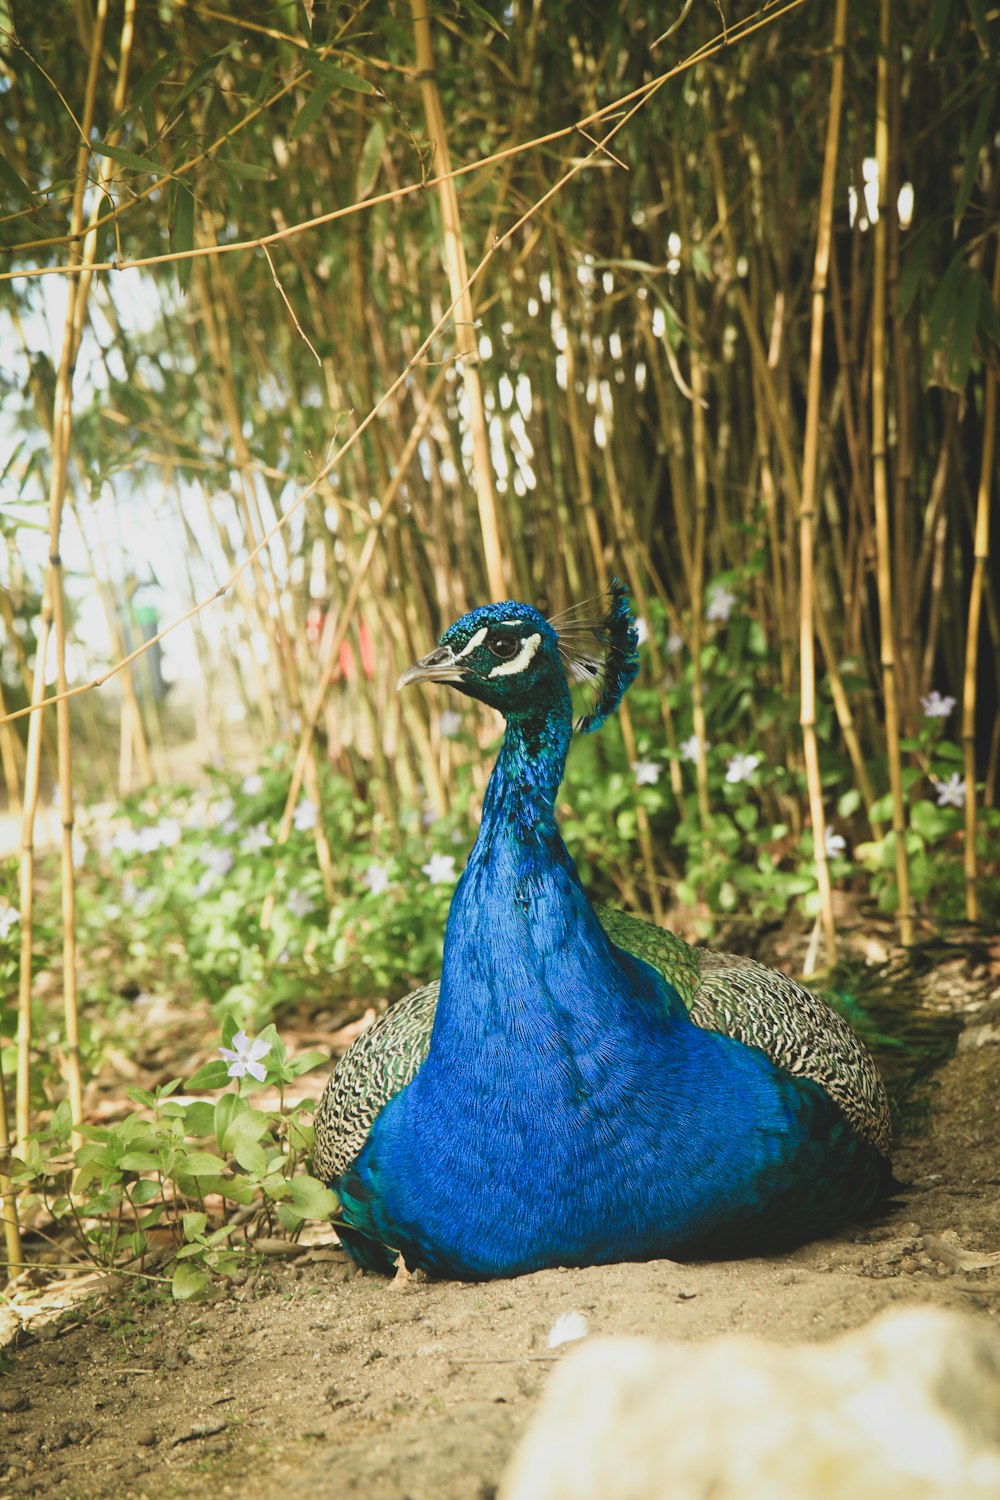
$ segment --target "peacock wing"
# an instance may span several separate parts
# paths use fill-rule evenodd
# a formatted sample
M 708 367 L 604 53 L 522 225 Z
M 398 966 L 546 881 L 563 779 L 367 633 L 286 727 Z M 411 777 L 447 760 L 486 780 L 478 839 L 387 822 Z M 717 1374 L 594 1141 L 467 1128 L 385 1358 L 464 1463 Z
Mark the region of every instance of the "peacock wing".
M 440 983 L 435 981 L 410 993 L 391 1006 L 369 1029 L 356 1038 L 336 1066 L 326 1086 L 316 1114 L 313 1162 L 316 1175 L 327 1184 L 340 1179 L 362 1150 L 375 1119 L 385 1105 L 411 1081 L 427 1056 Z

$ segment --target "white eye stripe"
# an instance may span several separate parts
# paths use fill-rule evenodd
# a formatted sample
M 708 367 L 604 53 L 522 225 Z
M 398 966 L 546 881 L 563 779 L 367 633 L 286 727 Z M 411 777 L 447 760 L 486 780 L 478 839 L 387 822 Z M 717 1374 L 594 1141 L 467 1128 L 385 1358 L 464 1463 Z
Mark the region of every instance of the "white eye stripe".
M 522 640 L 518 654 L 508 662 L 502 663 L 492 669 L 488 675 L 491 679 L 520 672 L 530 664 L 541 642 L 541 637 L 540 633 L 535 633 Z
M 479 646 L 488 634 L 488 627 L 483 626 L 473 634 L 462 650 L 456 653 L 456 659 L 460 659 L 465 657 L 471 653 L 477 646 Z

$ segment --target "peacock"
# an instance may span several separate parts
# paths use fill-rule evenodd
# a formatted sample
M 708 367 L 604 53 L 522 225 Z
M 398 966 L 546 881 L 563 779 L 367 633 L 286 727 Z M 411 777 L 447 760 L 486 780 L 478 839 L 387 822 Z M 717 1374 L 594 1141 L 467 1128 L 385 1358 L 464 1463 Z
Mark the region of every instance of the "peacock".
M 529 604 L 509 600 L 476 608 L 451 625 L 432 652 L 406 671 L 398 684 L 444 682 L 500 711 L 507 725 L 484 798 L 479 833 L 450 905 L 441 977 L 397 1002 L 349 1047 L 330 1077 L 315 1118 L 314 1169 L 340 1198 L 341 1241 L 360 1266 L 388 1274 L 396 1266 L 467 1280 L 517 1275 L 548 1267 L 669 1258 L 723 1258 L 791 1247 L 865 1215 L 892 1191 L 889 1103 L 874 1061 L 842 1017 L 789 978 L 752 960 L 691 946 L 672 933 L 620 912 L 592 908 L 558 829 L 554 807 L 574 726 L 567 672 L 594 683 L 594 705 L 575 727 L 594 732 L 615 709 L 639 669 L 637 634 L 624 588 L 615 580 L 596 611 L 547 619 Z

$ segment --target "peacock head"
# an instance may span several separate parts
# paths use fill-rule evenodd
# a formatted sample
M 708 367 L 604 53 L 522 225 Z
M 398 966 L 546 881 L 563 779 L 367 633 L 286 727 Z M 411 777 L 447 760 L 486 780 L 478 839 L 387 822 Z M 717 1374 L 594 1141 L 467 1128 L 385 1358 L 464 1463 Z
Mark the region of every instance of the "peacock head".
M 502 712 L 507 718 L 518 718 L 566 700 L 565 675 L 593 684 L 596 696 L 592 709 L 578 721 L 577 727 L 587 733 L 599 727 L 618 704 L 638 671 L 638 640 L 624 587 L 613 579 L 605 601 L 572 609 L 549 621 L 529 604 L 510 601 L 483 606 L 467 613 L 446 630 L 435 649 L 403 673 L 397 687 L 413 682 L 442 681 Z

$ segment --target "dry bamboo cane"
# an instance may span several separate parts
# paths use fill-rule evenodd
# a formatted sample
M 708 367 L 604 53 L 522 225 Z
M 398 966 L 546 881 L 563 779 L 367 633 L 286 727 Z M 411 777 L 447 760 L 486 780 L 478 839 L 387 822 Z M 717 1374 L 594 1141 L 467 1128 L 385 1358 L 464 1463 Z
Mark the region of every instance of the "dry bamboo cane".
M 19 745 L 12 727 L 9 723 L 0 724 L 0 755 L 2 759 L 4 779 L 7 793 L 9 811 L 16 817 L 21 812 L 21 798 L 18 753 Z M 5 698 L 0 683 L 0 719 L 7 713 Z
M 997 402 L 997 377 L 995 363 L 990 363 L 987 368 L 985 382 L 982 453 L 977 498 L 973 570 L 967 624 L 963 686 L 962 738 L 964 757 L 965 800 L 965 836 L 964 859 L 966 914 L 969 921 L 978 922 L 980 915 L 977 881 L 976 829 L 977 825 L 975 733 L 978 650 L 982 602 L 989 560 L 989 515 L 991 484 L 996 442 Z M 1000 244 L 995 252 L 992 294 L 995 307 L 1000 304 Z
M 488 436 L 479 377 L 477 344 L 473 326 L 473 309 L 460 221 L 457 193 L 451 170 L 445 123 L 436 80 L 429 11 L 430 0 L 411 0 L 418 78 L 421 88 L 426 125 L 434 160 L 434 168 L 440 179 L 438 190 L 444 233 L 444 252 L 454 313 L 456 343 L 462 362 L 462 372 L 468 407 L 468 420 L 472 439 L 477 498 L 488 582 L 494 598 L 503 599 L 507 591 L 503 556 L 498 523 Z
M 410 432 L 389 488 L 382 500 L 379 521 L 371 526 L 363 545 L 347 596 L 341 609 L 336 629 L 330 639 L 326 661 L 305 714 L 302 732 L 285 807 L 276 840 L 278 847 L 288 842 L 294 815 L 326 695 L 339 658 L 339 652 L 356 607 L 362 584 L 372 562 L 380 533 L 401 492 L 408 469 L 433 412 L 445 382 L 447 370 L 442 368 Z M 275 902 L 273 889 L 267 895 L 262 909 L 261 924 L 263 930 L 269 930 Z
M 19 1146 L 26 1142 L 30 1129 L 31 1020 L 34 863 L 34 831 L 39 791 L 42 731 L 45 710 L 40 709 L 31 716 L 28 734 L 22 812 L 21 848 L 19 878 L 20 942 L 15 1121 L 15 1135 Z M 36 644 L 36 662 L 31 702 L 39 702 L 45 695 L 45 666 L 51 629 L 50 581 L 47 577 Z
M 702 652 L 703 632 L 705 549 L 708 500 L 707 435 L 705 417 L 707 383 L 698 341 L 700 320 L 693 271 L 689 263 L 685 277 L 685 314 L 690 332 L 690 386 L 692 393 L 692 452 L 695 498 L 695 520 L 691 575 L 689 579 L 691 615 L 692 709 L 696 748 L 695 758 L 698 814 L 703 830 L 707 828 L 710 813 Z M 673 156 L 675 200 L 683 248 L 690 253 L 690 230 L 680 149 L 675 141 Z
M 0 1171 L 0 1217 L 3 1221 L 5 1246 L 8 1265 L 21 1264 L 24 1259 L 18 1218 L 17 1203 L 9 1178 Z M 10 1150 L 10 1136 L 3 1071 L 0 1063 L 0 1161 L 6 1161 Z
M 72 420 L 72 384 L 77 348 L 78 311 L 82 314 L 90 284 L 85 273 L 70 282 L 53 406 L 51 469 L 49 491 L 49 556 L 32 701 L 39 704 L 45 695 L 45 664 L 51 627 L 55 625 L 58 693 L 66 691 L 65 636 L 59 544 L 67 474 L 68 446 Z M 26 1141 L 30 1123 L 31 964 L 33 928 L 34 826 L 38 797 L 43 709 L 33 714 L 29 732 L 22 825 L 20 885 L 21 911 L 21 964 L 19 986 L 18 1061 L 16 1123 L 18 1143 Z M 63 826 L 62 865 L 64 945 L 63 960 L 67 1082 L 74 1123 L 79 1121 L 82 1110 L 82 1081 L 80 1076 L 76 1013 L 75 956 L 75 914 L 72 851 L 72 778 L 68 699 L 57 704 L 58 769 Z M 71 224 L 76 238 L 83 229 L 84 190 L 88 180 L 89 147 L 107 12 L 107 0 L 99 0 L 95 15 L 81 126 L 82 139 L 77 153 Z M 126 37 L 131 40 L 131 4 L 123 21 L 123 62 L 127 58 Z M 89 234 L 80 258 L 94 260 L 97 235 Z M 101 174 L 110 173 L 110 163 L 102 159 Z
M 819 912 L 830 964 L 836 959 L 836 931 L 826 843 L 826 825 L 815 711 L 814 598 L 814 529 L 819 437 L 825 299 L 832 235 L 833 204 L 843 93 L 844 54 L 847 18 L 847 0 L 837 0 L 834 21 L 833 60 L 812 287 L 812 310 L 803 465 L 799 512 L 800 546 L 800 715 L 819 897 Z
M 890 542 L 887 460 L 886 324 L 887 312 L 887 216 L 891 210 L 885 199 L 888 176 L 890 0 L 880 0 L 879 42 L 877 51 L 875 149 L 878 173 L 879 211 L 874 228 L 871 363 L 871 450 L 876 531 L 877 576 L 880 628 L 880 651 L 895 851 L 900 939 L 904 947 L 912 946 L 914 935 L 910 898 L 897 691 Z

